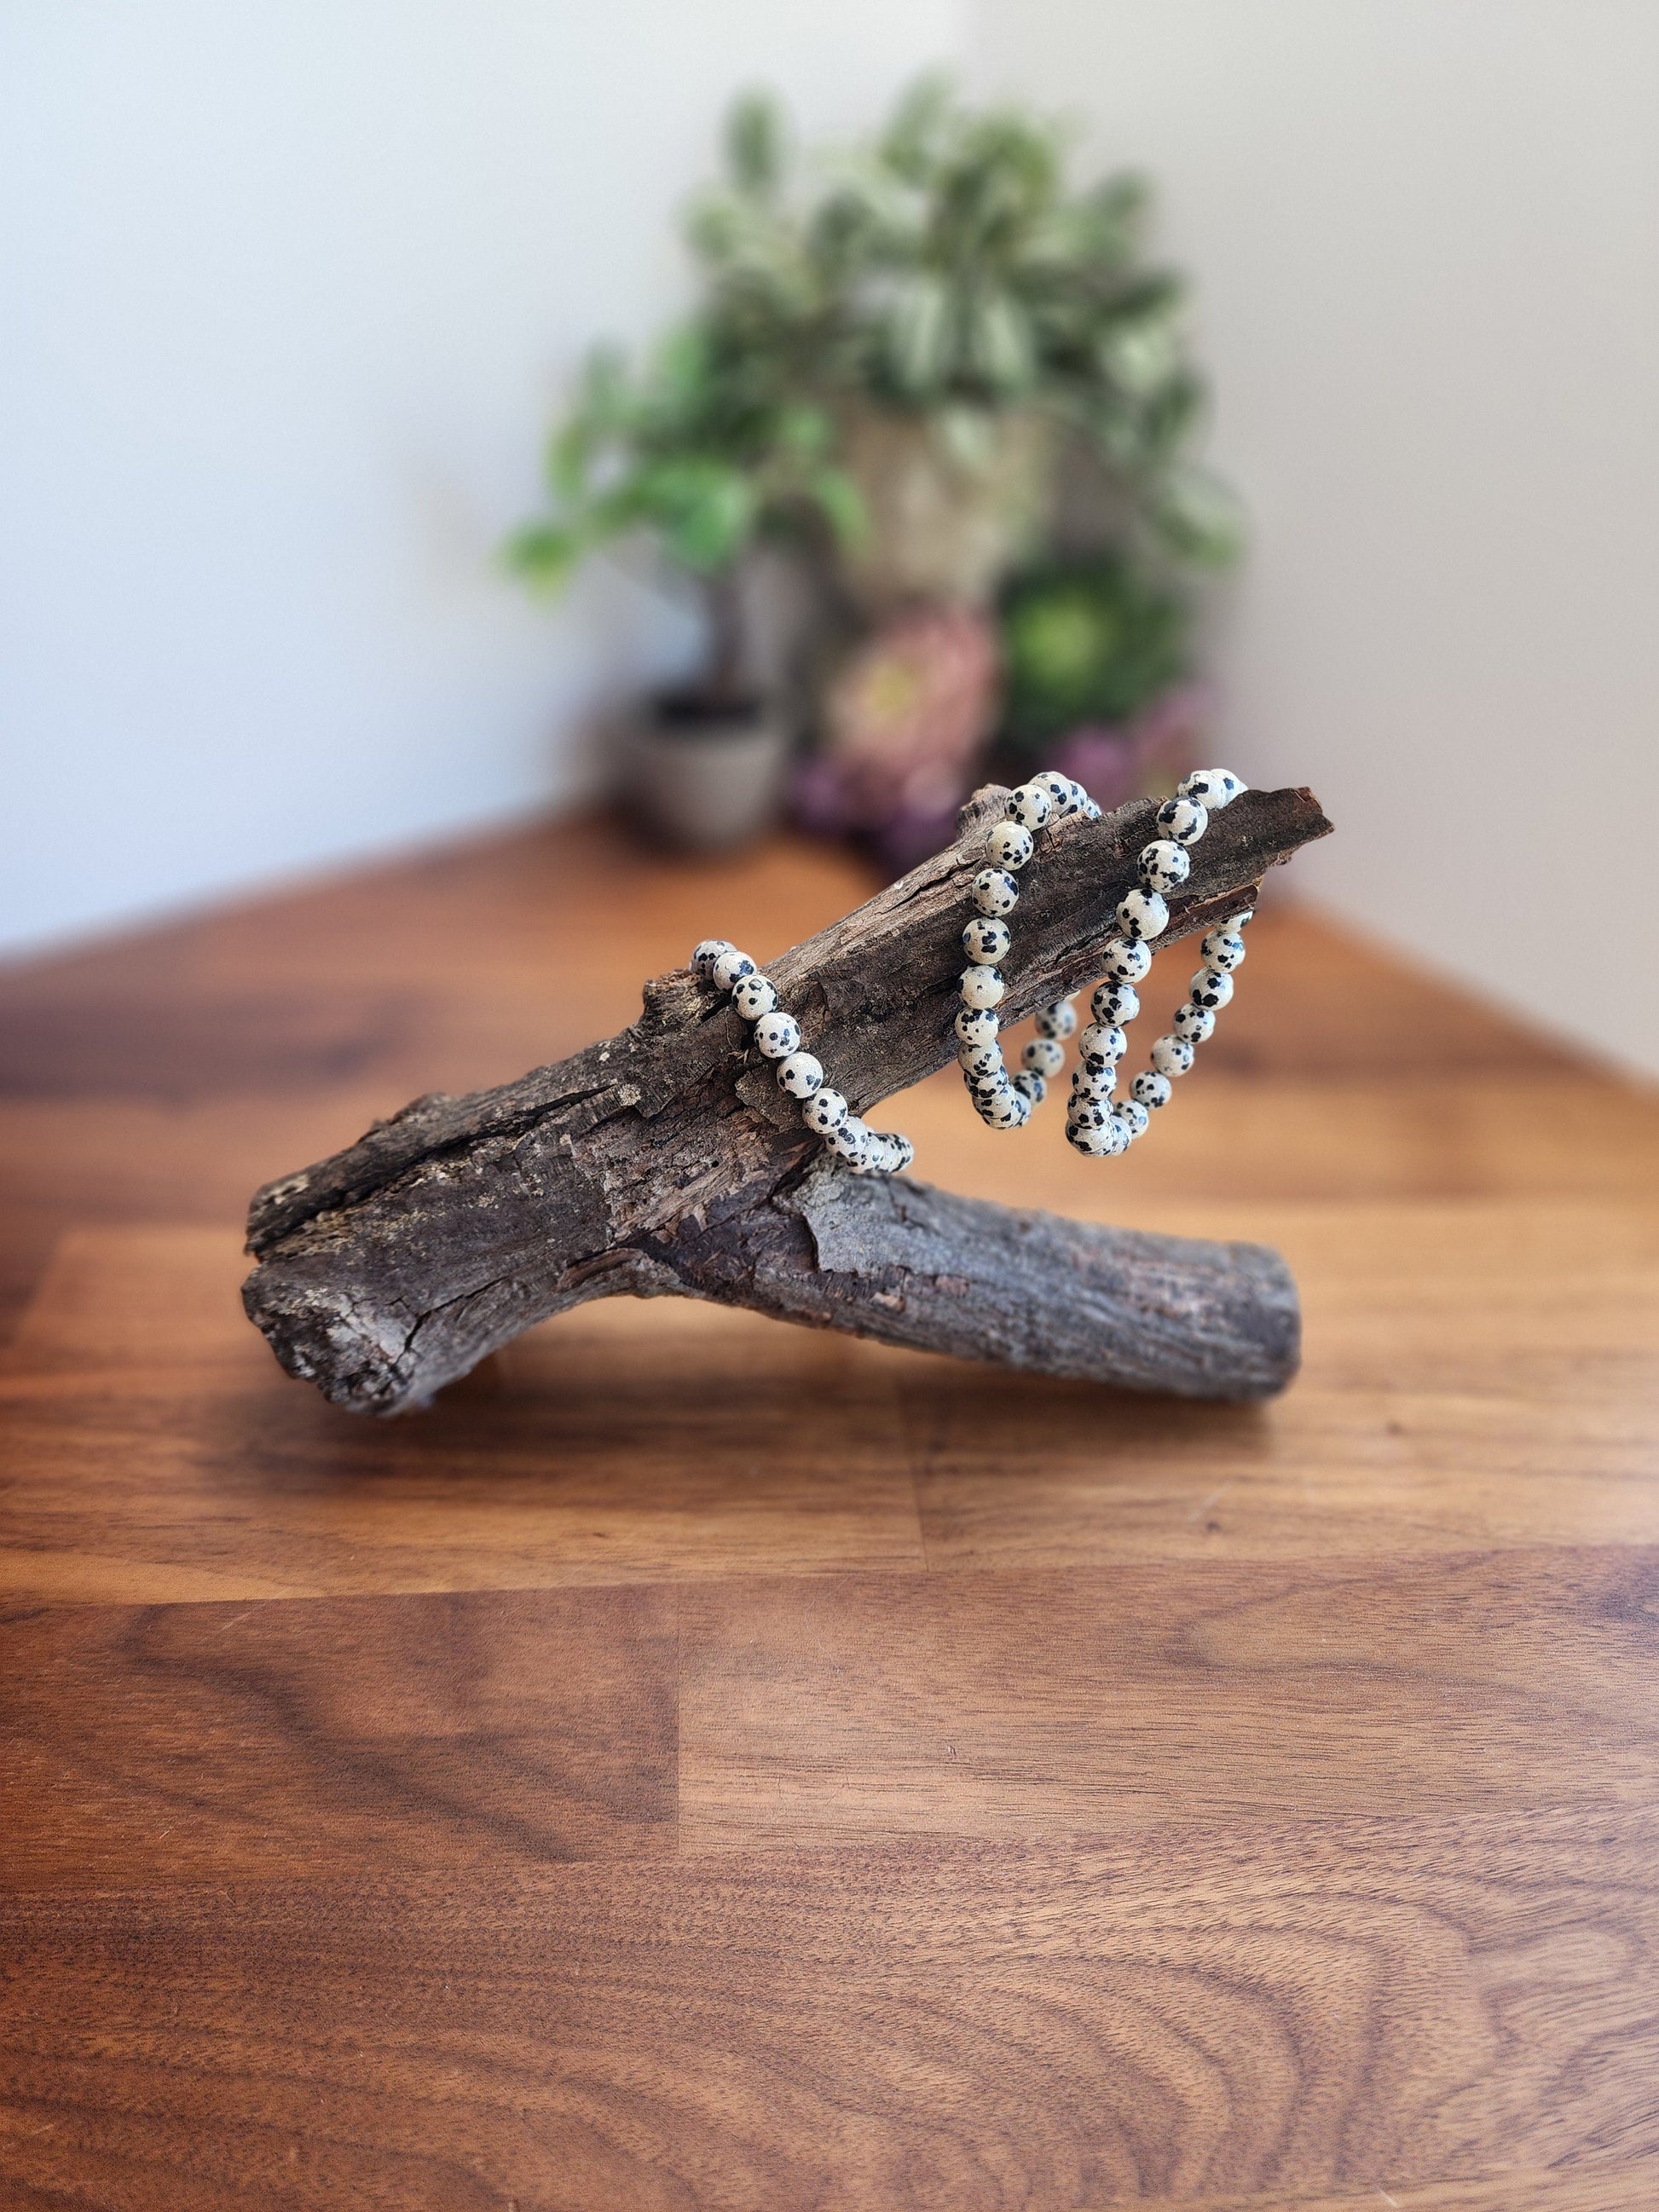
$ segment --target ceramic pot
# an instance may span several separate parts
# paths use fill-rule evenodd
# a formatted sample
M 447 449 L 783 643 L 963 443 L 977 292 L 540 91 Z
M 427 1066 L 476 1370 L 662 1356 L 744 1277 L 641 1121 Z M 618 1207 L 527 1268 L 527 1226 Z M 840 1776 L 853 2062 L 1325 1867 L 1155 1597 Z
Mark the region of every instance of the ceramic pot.
M 983 605 L 1002 573 L 1030 550 L 1040 535 L 1048 509 L 1054 465 L 1054 433 L 1048 420 L 1032 413 L 981 414 L 948 423 L 931 418 L 864 407 L 848 417 L 846 427 L 848 462 L 864 502 L 870 526 L 863 543 L 843 556 L 847 580 L 866 611 L 878 616 L 912 599 Z
M 641 822 L 661 841 L 684 851 L 713 853 L 734 848 L 753 840 L 775 823 L 781 807 L 790 746 L 782 715 L 764 702 L 716 705 L 696 695 L 681 694 L 645 702 L 617 732 L 616 765 L 619 792 Z

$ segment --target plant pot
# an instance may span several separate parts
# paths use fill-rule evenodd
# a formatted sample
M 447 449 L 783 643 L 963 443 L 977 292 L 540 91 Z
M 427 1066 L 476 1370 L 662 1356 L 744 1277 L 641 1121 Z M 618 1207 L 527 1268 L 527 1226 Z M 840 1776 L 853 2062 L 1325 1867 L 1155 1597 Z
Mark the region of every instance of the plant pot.
M 687 852 L 720 852 L 750 842 L 775 823 L 781 809 L 791 744 L 781 715 L 765 702 L 714 702 L 696 694 L 677 694 L 642 704 L 617 730 L 616 759 L 619 789 L 641 823 L 665 842 Z
M 979 606 L 988 599 L 1000 575 L 1031 550 L 1046 520 L 1054 465 L 1054 425 L 1034 412 L 984 414 L 957 422 L 956 434 L 939 419 L 867 408 L 860 409 L 847 421 L 847 459 L 866 510 L 870 527 L 865 543 L 843 557 L 847 580 L 866 611 L 878 615 L 913 598 Z

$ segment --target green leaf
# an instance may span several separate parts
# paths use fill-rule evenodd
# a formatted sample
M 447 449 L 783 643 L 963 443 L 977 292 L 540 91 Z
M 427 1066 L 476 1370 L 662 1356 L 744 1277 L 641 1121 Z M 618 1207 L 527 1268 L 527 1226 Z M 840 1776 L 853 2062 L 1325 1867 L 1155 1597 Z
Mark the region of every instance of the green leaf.
M 944 384 L 950 364 L 952 294 L 945 279 L 925 273 L 912 279 L 901 289 L 888 315 L 885 333 L 886 354 L 894 380 L 901 391 L 917 396 Z
M 551 592 L 562 586 L 586 549 L 577 531 L 545 522 L 523 527 L 509 538 L 503 550 L 506 562 L 536 588 Z
M 753 92 L 740 96 L 733 104 L 727 117 L 725 137 L 727 170 L 734 186 L 742 193 L 758 198 L 770 198 L 781 185 L 786 165 L 786 143 L 782 118 L 776 102 L 767 94 Z

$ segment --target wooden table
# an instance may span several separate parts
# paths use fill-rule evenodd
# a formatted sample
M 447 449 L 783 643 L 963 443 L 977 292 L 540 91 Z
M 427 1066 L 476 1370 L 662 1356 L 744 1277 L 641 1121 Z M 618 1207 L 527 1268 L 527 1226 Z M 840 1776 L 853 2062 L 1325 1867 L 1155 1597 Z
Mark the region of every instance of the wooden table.
M 623 1023 L 642 980 L 714 929 L 767 956 L 861 894 L 849 862 L 781 843 L 731 868 L 650 861 L 595 824 L 529 833 L 13 973 L 2 984 L 4 1305 L 12 1327 L 0 1376 L 0 2203 L 6 2207 L 393 2208 L 401 2212 L 1154 2206 L 1601 2212 L 1659 2200 L 1659 1106 L 1309 917 L 1264 910 L 1237 1006 L 1153 1140 L 1116 1164 L 1076 1159 L 1052 1122 L 1024 1139 L 981 1133 L 944 1078 L 903 1102 L 926 1170 L 961 1187 L 1149 1225 L 1267 1237 L 1291 1255 L 1306 1294 L 1306 1372 L 1268 1408 L 1194 1407 L 980 1372 L 667 1301 L 590 1310 L 536 1332 L 420 1418 L 365 1425 L 283 1377 L 238 1310 L 240 1214 L 252 1185 L 333 1149 L 416 1091 L 492 1084 Z

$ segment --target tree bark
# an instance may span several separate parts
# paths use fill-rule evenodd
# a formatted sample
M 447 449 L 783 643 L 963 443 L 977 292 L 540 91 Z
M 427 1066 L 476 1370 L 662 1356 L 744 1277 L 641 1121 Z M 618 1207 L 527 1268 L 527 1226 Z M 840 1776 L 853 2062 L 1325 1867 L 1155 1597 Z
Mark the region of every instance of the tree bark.
M 618 1036 L 489 1092 L 419 1098 L 343 1153 L 261 1189 L 251 1205 L 245 1306 L 286 1368 L 349 1409 L 384 1414 L 418 1405 L 531 1324 L 597 1296 L 685 1294 L 922 1348 L 1134 1388 L 1216 1398 L 1259 1398 L 1281 1389 L 1296 1370 L 1299 1326 L 1295 1288 L 1281 1259 L 1264 1248 L 1139 1235 L 963 1199 L 904 1177 L 856 1179 L 823 1154 L 726 999 L 681 969 L 647 984 L 641 1018 Z M 834 1082 L 859 1112 L 954 1058 L 959 938 L 988 823 L 1003 811 L 1006 793 L 989 786 L 965 808 L 957 843 L 766 969 Z M 1153 803 L 1139 799 L 1093 824 L 1078 817 L 1049 831 L 1023 884 L 1005 1019 L 1012 1021 L 1093 979 L 1152 824 Z M 1331 827 L 1307 790 L 1248 792 L 1213 817 L 1159 944 L 1215 925 L 1252 899 L 1264 872 Z

